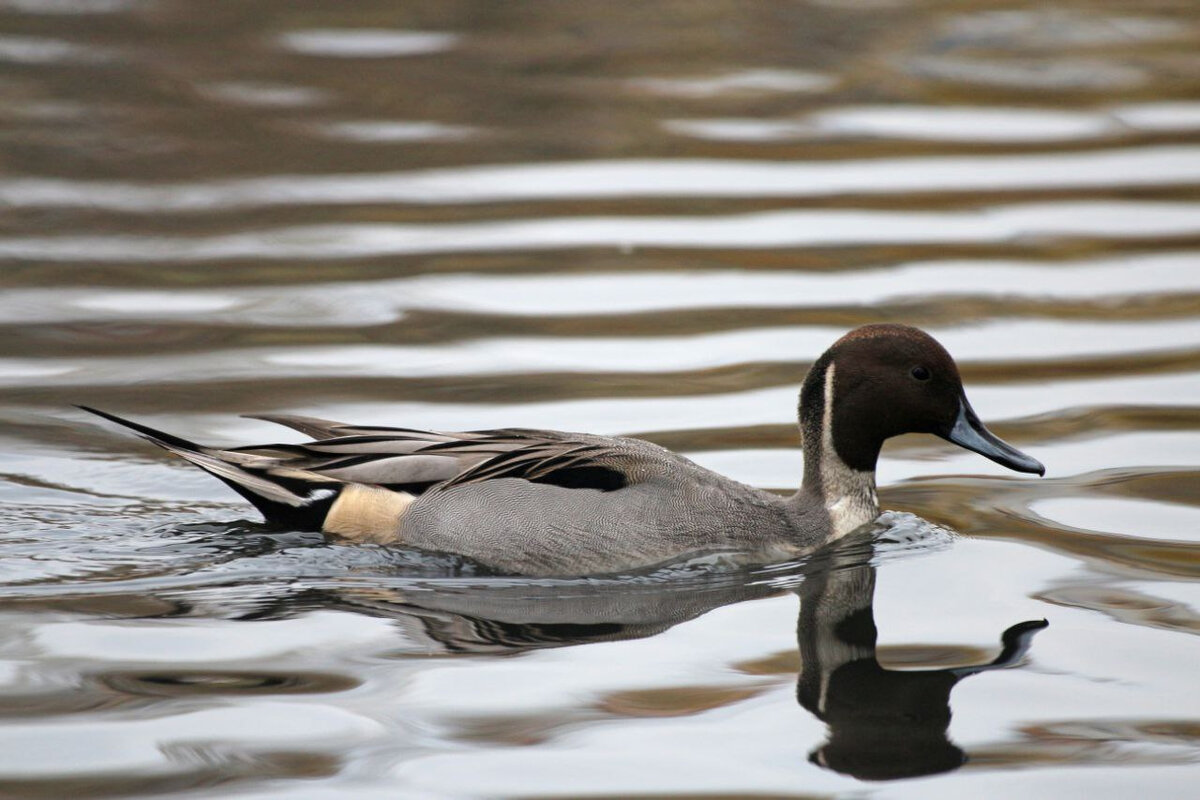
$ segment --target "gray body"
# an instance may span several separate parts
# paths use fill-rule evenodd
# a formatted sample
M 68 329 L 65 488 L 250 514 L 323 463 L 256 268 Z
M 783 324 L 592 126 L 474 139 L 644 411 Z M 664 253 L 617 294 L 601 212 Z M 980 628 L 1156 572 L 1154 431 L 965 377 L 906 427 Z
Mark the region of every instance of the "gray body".
M 623 469 L 631 484 L 612 491 L 541 484 L 518 478 L 500 478 L 430 491 L 418 496 L 400 520 L 397 540 L 422 549 L 468 554 L 472 558 L 502 570 L 527 574 L 572 574 L 605 572 L 660 563 L 694 553 L 728 552 L 750 556 L 774 552 L 793 553 L 826 541 L 830 530 L 829 517 L 820 501 L 804 502 L 804 496 L 785 498 L 729 479 L 651 443 L 635 439 L 563 434 L 566 441 L 602 446 L 605 454 L 603 461 Z

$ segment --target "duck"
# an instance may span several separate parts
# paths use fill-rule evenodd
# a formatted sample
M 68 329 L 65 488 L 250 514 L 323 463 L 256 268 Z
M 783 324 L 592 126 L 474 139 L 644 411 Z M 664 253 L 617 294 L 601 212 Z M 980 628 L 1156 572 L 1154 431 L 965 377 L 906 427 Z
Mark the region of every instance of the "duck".
M 655 444 L 635 438 L 519 428 L 449 432 L 350 424 L 307 416 L 268 414 L 246 416 L 286 426 L 312 439 L 301 444 L 277 443 L 226 448 L 208 447 L 92 407 L 78 407 L 125 428 L 218 478 L 255 506 L 269 524 L 322 533 L 337 539 L 457 555 L 498 573 L 534 576 L 578 576 L 638 570 L 703 556 L 728 556 L 761 563 L 806 554 L 876 520 L 880 513 L 874 472 L 883 442 L 909 432 L 933 434 L 1018 472 L 1045 475 L 1044 465 L 991 433 L 970 405 L 954 358 L 930 334 L 909 325 L 880 323 L 861 326 L 840 337 L 812 365 L 800 387 L 798 414 L 804 468 L 799 490 L 788 496 L 742 484 Z

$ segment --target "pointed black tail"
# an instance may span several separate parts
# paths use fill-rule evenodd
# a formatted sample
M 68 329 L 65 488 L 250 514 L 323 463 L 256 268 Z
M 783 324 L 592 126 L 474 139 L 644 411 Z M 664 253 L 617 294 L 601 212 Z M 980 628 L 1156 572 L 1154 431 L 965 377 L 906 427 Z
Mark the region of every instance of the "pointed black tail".
M 140 436 L 197 466 L 225 483 L 255 506 L 267 521 L 301 530 L 320 530 L 329 509 L 342 488 L 342 483 L 308 482 L 302 478 L 273 475 L 267 468 L 255 468 L 243 463 L 247 458 L 204 446 L 94 408 L 78 405 L 80 409 L 132 430 Z

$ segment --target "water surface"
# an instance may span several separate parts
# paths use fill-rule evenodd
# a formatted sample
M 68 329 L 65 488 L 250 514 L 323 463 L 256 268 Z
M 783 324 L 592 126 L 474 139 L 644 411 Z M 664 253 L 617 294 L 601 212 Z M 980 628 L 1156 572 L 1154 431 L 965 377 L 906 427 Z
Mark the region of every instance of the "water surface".
M 0 530 L 0 792 L 7 796 L 323 798 L 404 797 L 1191 797 L 1200 771 L 1200 703 L 1196 690 L 1200 552 L 1200 16 L 1192 4 L 831 2 L 566 3 L 0 0 L 0 494 L 8 512 Z M 975 407 L 996 431 L 1049 466 L 1046 479 L 1028 479 L 925 436 L 889 443 L 879 473 L 885 515 L 874 528 L 811 560 L 746 569 L 704 559 L 635 575 L 546 580 L 506 579 L 450 557 L 325 542 L 321 535 L 268 529 L 217 482 L 71 409 L 89 403 L 211 444 L 286 439 L 292 435 L 237 414 L 280 412 L 445 430 L 524 425 L 645 436 L 745 482 L 787 491 L 801 476 L 794 395 L 808 365 L 848 327 L 883 320 L 924 326 L 957 356 Z

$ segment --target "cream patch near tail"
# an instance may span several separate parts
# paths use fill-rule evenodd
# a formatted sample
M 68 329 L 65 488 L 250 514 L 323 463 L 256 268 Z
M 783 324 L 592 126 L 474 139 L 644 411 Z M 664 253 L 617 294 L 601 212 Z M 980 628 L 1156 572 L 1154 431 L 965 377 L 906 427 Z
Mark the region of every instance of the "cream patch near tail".
M 324 532 L 341 536 L 357 541 L 388 543 L 396 541 L 400 519 L 415 499 L 414 494 L 359 484 L 347 484 L 331 507 L 321 527 Z

